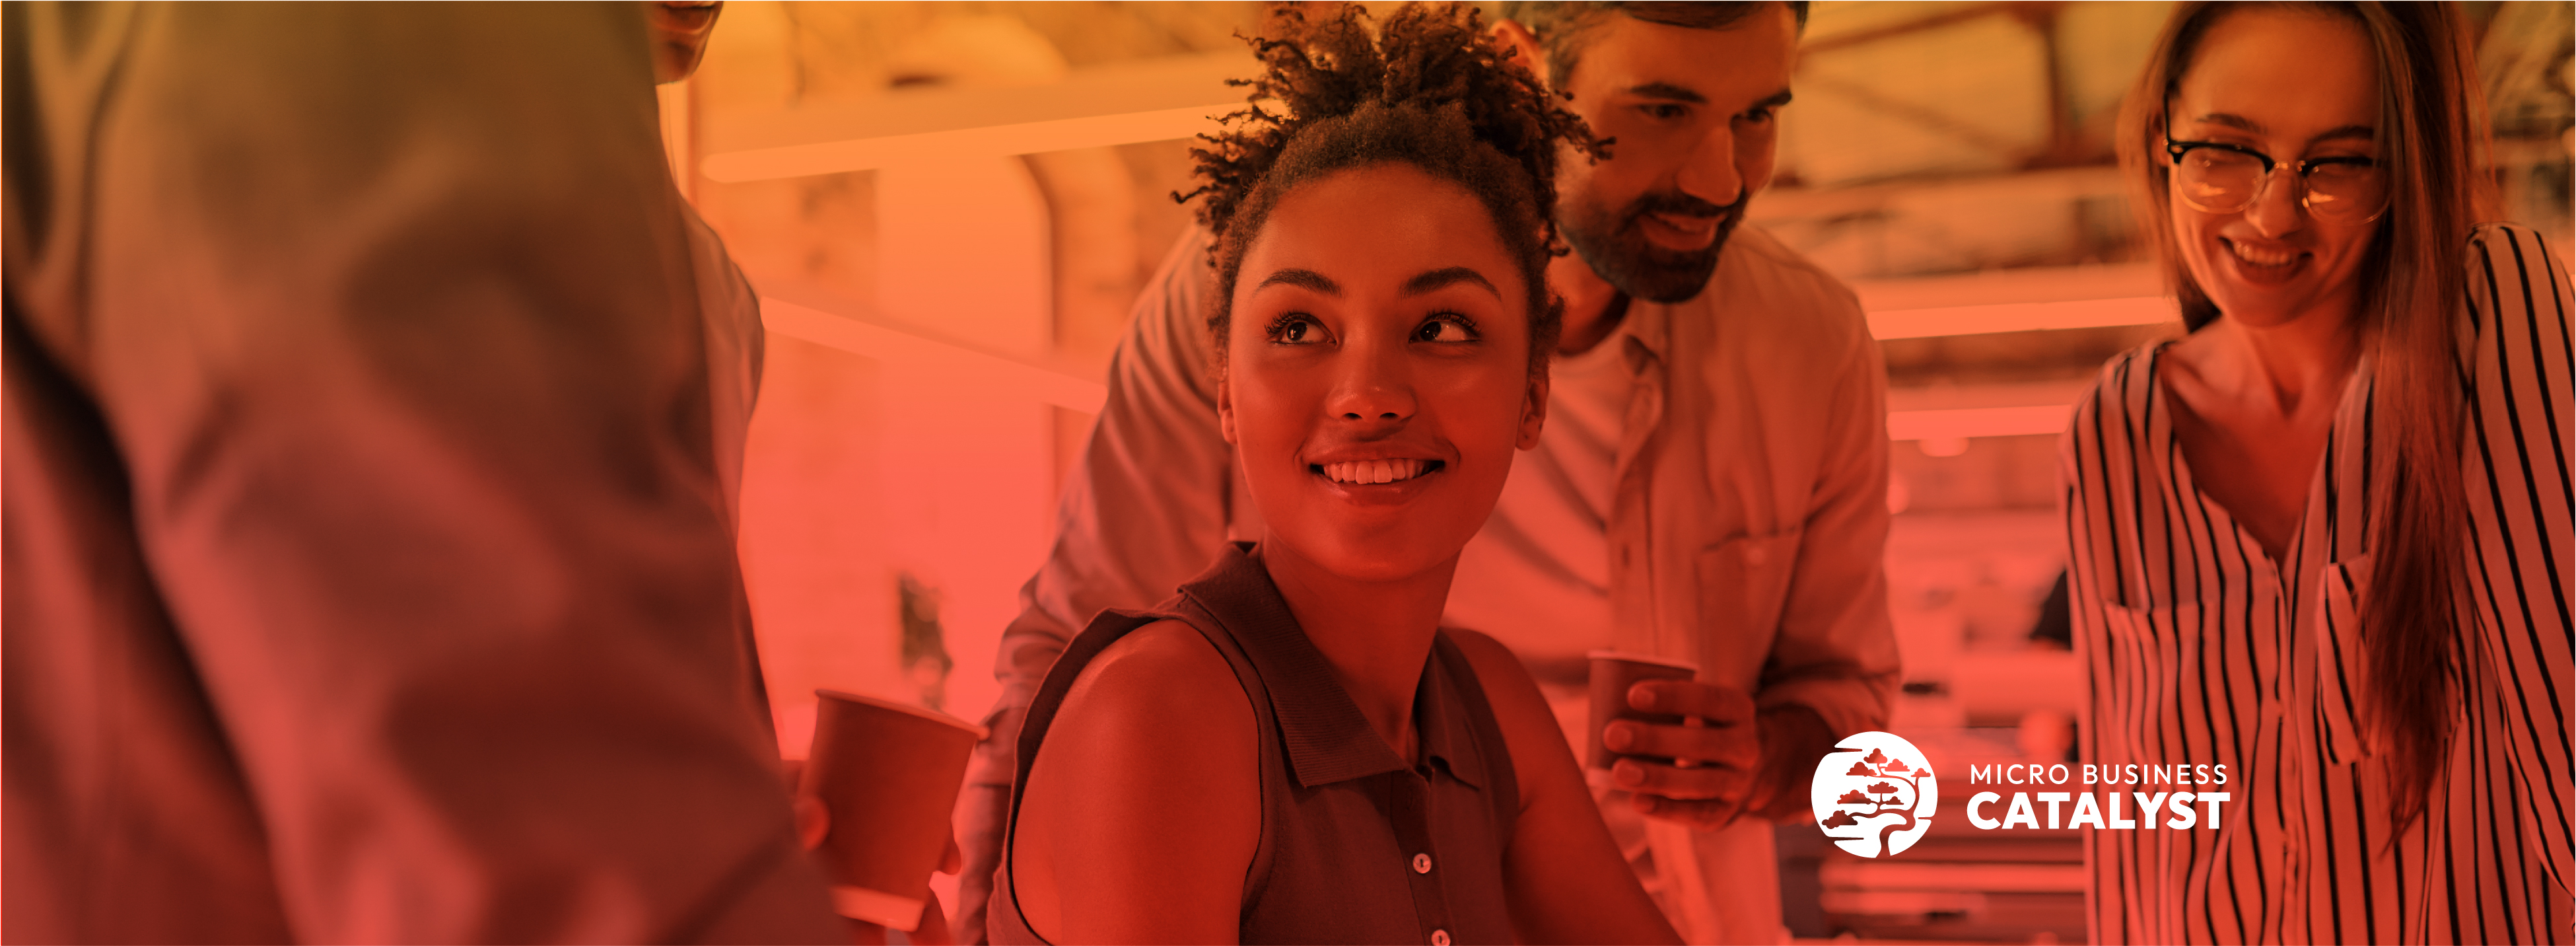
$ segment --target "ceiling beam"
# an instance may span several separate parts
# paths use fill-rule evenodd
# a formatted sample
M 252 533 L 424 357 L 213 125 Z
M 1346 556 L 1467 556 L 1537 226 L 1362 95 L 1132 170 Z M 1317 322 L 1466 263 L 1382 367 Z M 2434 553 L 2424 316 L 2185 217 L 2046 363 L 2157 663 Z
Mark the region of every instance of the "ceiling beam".
M 1061 80 L 1040 85 L 959 88 L 931 86 L 765 111 L 708 115 L 701 130 L 699 170 L 712 179 L 731 182 L 865 170 L 897 163 L 938 161 L 961 155 L 1008 155 L 1184 138 L 1216 128 L 1210 118 L 1244 106 L 1247 93 L 1227 80 L 1254 73 L 1260 65 L 1246 51 L 1164 57 L 1079 70 Z

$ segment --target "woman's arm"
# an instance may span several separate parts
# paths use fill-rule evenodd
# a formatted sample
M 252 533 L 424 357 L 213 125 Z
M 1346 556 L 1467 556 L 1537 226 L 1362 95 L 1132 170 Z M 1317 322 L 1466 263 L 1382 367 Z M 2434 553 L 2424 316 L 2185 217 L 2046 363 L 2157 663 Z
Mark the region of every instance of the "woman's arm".
M 1230 518 L 1249 510 L 1249 503 L 1227 503 L 1233 453 L 1218 429 L 1210 364 L 1211 338 L 1198 308 L 1211 236 L 1195 227 L 1176 242 L 1139 298 L 1112 359 L 1106 398 L 1078 463 L 1062 479 L 1053 548 L 1023 591 L 1023 609 L 1002 633 L 995 665 L 1005 691 L 985 723 L 992 733 L 977 751 L 960 806 L 960 840 L 966 858 L 957 928 L 963 942 L 980 941 L 1016 764 L 1014 753 L 1024 711 L 1052 664 L 1094 615 L 1107 608 L 1147 608 L 1195 575 L 1224 547 Z
M 2568 456 L 2576 441 L 2572 411 L 2570 305 L 2576 298 L 2561 257 L 2522 227 L 2481 227 L 2467 253 L 2469 297 L 2476 327 L 2462 354 L 2474 386 L 2464 438 L 2464 490 L 2470 517 L 2469 538 L 2481 546 L 2470 557 L 2472 600 L 2485 614 L 2486 687 L 2505 694 L 2537 694 L 2565 688 L 2576 675 L 2576 626 L 2564 588 L 2576 587 L 2576 523 L 2571 522 L 2570 496 L 2576 494 Z M 2520 786 L 2546 866 L 2564 893 L 2576 878 L 2576 783 L 2563 702 L 2531 696 L 2507 702 L 2530 718 L 2496 720 L 2487 739 L 2502 747 Z
M 1522 807 L 1515 830 L 1506 847 L 1504 877 L 1514 907 L 1512 919 L 1520 940 L 1529 943 L 1681 943 L 1680 938 L 1637 880 L 1608 831 L 1554 716 L 1529 674 L 1509 650 L 1483 633 L 1450 631 L 1473 666 L 1503 732 L 1516 770 Z
M 1248 698 L 1225 659 L 1193 628 L 1174 620 L 1139 628 L 1100 653 L 1083 669 L 1051 724 L 1024 787 L 1008 877 L 1032 931 L 1058 943 L 1232 943 L 1238 940 L 1243 887 L 1260 835 L 1260 796 L 1257 724 Z

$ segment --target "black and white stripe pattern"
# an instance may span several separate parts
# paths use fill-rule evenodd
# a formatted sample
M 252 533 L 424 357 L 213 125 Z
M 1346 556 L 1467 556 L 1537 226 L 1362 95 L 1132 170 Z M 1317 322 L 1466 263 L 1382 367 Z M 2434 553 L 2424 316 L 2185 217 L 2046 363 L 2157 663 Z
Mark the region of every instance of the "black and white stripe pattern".
M 2361 719 L 2370 692 L 2355 606 L 2370 577 L 2370 461 L 2378 392 L 2366 357 L 2346 392 L 2296 540 L 2278 564 L 2192 483 L 2155 376 L 2161 343 L 2113 360 L 2061 445 L 2077 648 L 2088 673 L 2089 711 L 2081 729 L 2084 760 L 2098 764 L 2227 763 L 2231 798 L 2220 830 L 2095 831 L 2090 838 L 2092 934 L 2097 942 L 2569 942 L 2570 885 L 2576 793 L 2570 791 L 2571 577 L 2571 403 L 2568 276 L 2529 230 L 2483 227 L 2467 245 L 2469 288 L 2460 352 L 2467 409 L 2462 448 L 2467 527 L 2460 550 L 2470 585 L 2454 646 L 2455 739 L 2428 817 L 2397 833 L 2386 760 L 2371 753 Z

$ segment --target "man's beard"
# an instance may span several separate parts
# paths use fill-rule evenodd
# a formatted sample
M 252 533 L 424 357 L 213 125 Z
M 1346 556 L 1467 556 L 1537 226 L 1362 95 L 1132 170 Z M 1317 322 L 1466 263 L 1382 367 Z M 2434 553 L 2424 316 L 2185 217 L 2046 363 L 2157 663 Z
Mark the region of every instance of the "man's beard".
M 1703 291 L 1712 274 L 1719 254 L 1741 217 L 1752 192 L 1748 187 L 1736 203 L 1723 207 L 1677 192 L 1647 193 L 1614 215 L 1596 202 L 1566 200 L 1559 222 L 1560 234 L 1595 273 L 1630 297 L 1660 303 L 1686 302 Z M 1654 246 L 1641 231 L 1643 217 L 1652 213 L 1719 218 L 1710 245 L 1696 251 L 1673 251 Z

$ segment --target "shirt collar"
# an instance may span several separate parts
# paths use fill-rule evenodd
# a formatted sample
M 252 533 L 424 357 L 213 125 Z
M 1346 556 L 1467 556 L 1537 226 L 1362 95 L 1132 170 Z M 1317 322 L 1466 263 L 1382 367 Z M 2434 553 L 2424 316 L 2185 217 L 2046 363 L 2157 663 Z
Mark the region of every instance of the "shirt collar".
M 1436 639 L 1416 694 L 1415 720 L 1426 758 L 1442 765 L 1456 780 L 1480 789 L 1485 785 L 1489 771 L 1468 719 L 1466 694 L 1452 674 L 1473 672 L 1465 657 L 1443 631 Z
M 1670 307 L 1621 295 L 1617 304 L 1624 305 L 1619 324 L 1593 351 L 1606 346 L 1618 352 L 1621 365 L 1632 378 L 1645 374 L 1650 365 L 1662 360 L 1669 341 Z
M 1306 788 L 1412 768 L 1378 735 L 1299 626 L 1264 569 L 1252 543 L 1232 543 L 1209 573 L 1179 590 L 1196 601 L 1232 635 L 1259 674 L 1286 747 L 1289 766 L 1298 783 Z M 1464 658 L 1444 637 L 1437 640 L 1415 695 L 1414 719 L 1425 757 L 1436 760 L 1462 783 L 1481 788 L 1486 780 L 1486 765 L 1469 730 L 1459 688 L 1442 669 L 1444 664 L 1464 672 Z
M 1658 359 L 1662 358 L 1669 345 L 1670 306 L 1631 298 L 1618 330 L 1612 336 L 1610 341 L 1621 343 L 1631 351 L 1631 369 L 1637 369 L 1634 354 L 1638 349 Z

